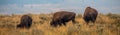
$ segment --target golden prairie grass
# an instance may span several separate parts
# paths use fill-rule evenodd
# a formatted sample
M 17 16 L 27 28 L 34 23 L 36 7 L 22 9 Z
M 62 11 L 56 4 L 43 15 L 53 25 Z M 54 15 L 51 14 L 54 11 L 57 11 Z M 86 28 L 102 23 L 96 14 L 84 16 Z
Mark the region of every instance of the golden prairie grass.
M 16 25 L 20 23 L 20 19 L 22 15 L 14 15 L 16 14 L 10 15 L 0 15 L 0 35 L 120 35 L 120 15 L 116 14 L 112 14 L 110 13 L 106 15 L 103 14 L 99 14 L 95 23 L 93 24 L 94 23 L 89 23 L 89 25 L 86 25 L 85 21 L 83 19 L 81 14 L 76 15 L 76 19 L 74 19 L 78 22 L 75 24 L 74 25 L 71 21 L 66 23 L 68 24 L 65 26 L 63 25 L 55 28 L 51 26 L 50 27 L 50 22 L 52 18 L 52 14 L 26 14 L 32 17 L 33 21 L 32 25 L 30 29 L 22 29 L 16 28 Z

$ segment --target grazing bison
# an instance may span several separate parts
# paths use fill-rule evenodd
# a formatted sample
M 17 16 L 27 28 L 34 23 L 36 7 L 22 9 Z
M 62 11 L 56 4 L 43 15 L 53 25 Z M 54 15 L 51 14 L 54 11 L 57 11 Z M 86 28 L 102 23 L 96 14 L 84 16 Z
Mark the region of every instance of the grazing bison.
M 17 28 L 25 28 L 23 27 L 27 28 L 31 28 L 30 27 L 32 24 L 32 18 L 31 17 L 27 15 L 23 15 L 21 18 L 21 21 L 19 25 L 17 25 Z
M 63 25 L 66 25 L 66 22 L 70 21 L 71 19 L 74 24 L 75 22 L 75 16 L 76 14 L 72 12 L 63 11 L 59 11 L 59 12 L 54 13 L 52 20 L 50 24 L 52 24 L 50 25 L 55 27 L 59 25 L 60 27 L 63 23 Z
M 94 23 L 97 17 L 98 13 L 96 9 L 89 7 L 88 6 L 85 10 L 84 15 L 84 17 L 83 17 L 86 23 L 88 24 L 89 22 L 90 21 Z

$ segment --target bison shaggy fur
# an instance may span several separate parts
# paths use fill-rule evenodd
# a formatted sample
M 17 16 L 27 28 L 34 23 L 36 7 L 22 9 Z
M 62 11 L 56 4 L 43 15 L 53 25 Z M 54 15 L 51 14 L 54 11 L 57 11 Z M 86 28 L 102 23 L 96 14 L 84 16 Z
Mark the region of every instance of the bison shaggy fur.
M 85 10 L 83 19 L 84 19 L 87 24 L 91 21 L 92 22 L 94 23 L 96 20 L 98 13 L 96 9 L 89 7 L 88 6 Z
M 32 18 L 31 17 L 27 15 L 23 15 L 21 18 L 21 20 L 20 24 L 17 25 L 17 28 L 30 28 L 30 27 L 32 24 Z
M 59 25 L 60 27 L 63 23 L 63 25 L 66 25 L 66 22 L 70 21 L 71 19 L 74 24 L 75 22 L 75 16 L 76 14 L 72 12 L 63 11 L 59 11 L 53 14 L 53 16 L 51 23 L 50 21 L 51 26 L 54 26 L 55 27 Z

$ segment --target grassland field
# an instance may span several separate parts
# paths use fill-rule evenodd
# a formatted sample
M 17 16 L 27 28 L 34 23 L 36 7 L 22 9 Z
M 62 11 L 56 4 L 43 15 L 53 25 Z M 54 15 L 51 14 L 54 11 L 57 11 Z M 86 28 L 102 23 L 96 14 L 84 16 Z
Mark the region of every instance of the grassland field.
M 86 23 L 83 19 L 83 16 L 81 14 L 77 14 L 76 17 L 76 19 L 75 19 L 77 23 L 76 24 L 72 24 L 72 22 L 71 21 L 67 22 L 67 25 L 66 26 L 62 25 L 64 26 L 59 26 L 55 28 L 51 26 L 50 27 L 50 22 L 52 19 L 52 15 L 54 14 L 26 14 L 30 16 L 31 16 L 33 20 L 32 25 L 30 29 L 22 29 L 16 28 L 16 24 L 17 26 L 20 22 L 20 19 L 22 15 L 13 14 L 9 15 L 0 15 L 0 35 L 120 35 L 120 14 L 114 14 L 110 13 L 108 14 L 99 14 L 97 17 L 97 19 L 95 23 L 94 24 L 90 22 L 89 25 L 86 25 Z

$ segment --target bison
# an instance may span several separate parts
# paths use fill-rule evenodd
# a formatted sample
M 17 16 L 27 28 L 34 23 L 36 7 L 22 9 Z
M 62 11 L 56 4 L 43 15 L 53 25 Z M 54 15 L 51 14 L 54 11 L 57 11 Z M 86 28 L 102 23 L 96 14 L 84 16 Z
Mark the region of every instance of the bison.
M 31 28 L 30 27 L 32 24 L 32 18 L 31 17 L 27 15 L 23 15 L 21 18 L 21 20 L 20 24 L 17 25 L 17 28 L 25 28 L 23 27 L 27 28 Z
M 77 15 L 73 12 L 61 11 L 59 11 L 53 14 L 52 22 L 51 20 L 50 25 L 55 27 L 59 25 L 60 27 L 63 23 L 63 25 L 66 25 L 66 21 L 67 22 L 71 20 L 72 20 L 73 23 L 75 23 L 75 15 Z
M 93 24 L 95 22 L 98 14 L 97 10 L 93 8 L 89 7 L 88 6 L 85 10 L 83 19 L 84 19 L 87 24 L 91 21 Z

